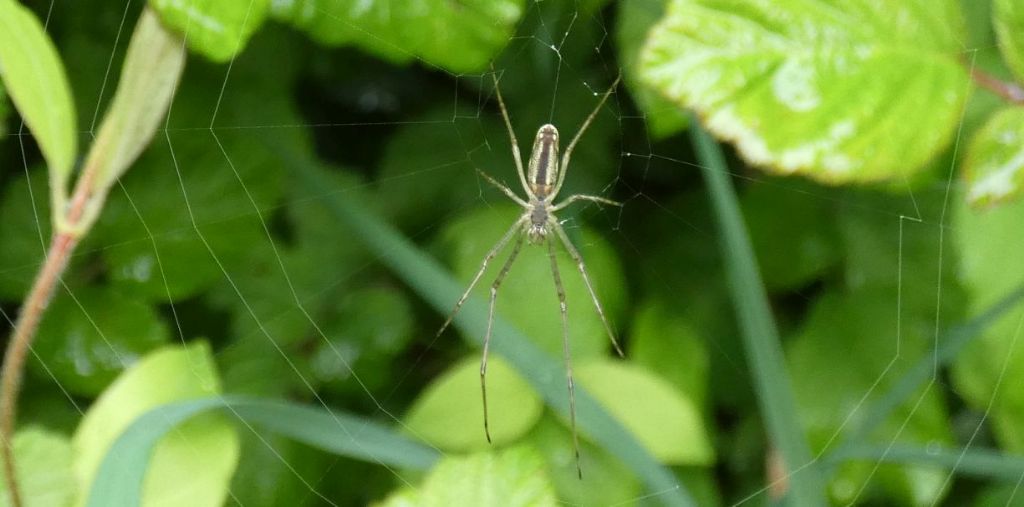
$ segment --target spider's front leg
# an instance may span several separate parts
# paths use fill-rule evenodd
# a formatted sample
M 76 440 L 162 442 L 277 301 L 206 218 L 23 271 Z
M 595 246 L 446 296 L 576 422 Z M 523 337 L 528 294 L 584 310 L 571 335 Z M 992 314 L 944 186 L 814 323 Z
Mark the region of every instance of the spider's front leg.
M 590 195 L 575 194 L 567 198 L 557 205 L 552 206 L 551 211 L 556 212 L 561 210 L 567 207 L 573 203 L 582 200 L 619 207 L 623 206 L 622 203 L 601 197 Z

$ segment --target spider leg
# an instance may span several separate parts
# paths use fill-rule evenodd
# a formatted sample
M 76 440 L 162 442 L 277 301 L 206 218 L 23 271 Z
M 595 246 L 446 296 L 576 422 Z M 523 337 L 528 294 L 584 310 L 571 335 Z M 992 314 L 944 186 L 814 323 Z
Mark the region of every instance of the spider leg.
M 465 291 L 457 302 L 452 311 L 436 334 L 435 339 L 441 336 L 456 316 L 485 271 L 489 263 L 508 242 L 515 233 L 519 231 L 522 224 L 528 216 L 524 215 L 512 225 L 512 226 L 498 242 L 488 253 L 483 260 L 480 268 Z
M 480 372 L 480 378 L 483 408 L 484 424 L 485 433 L 488 443 L 492 443 L 489 431 L 486 384 L 486 375 L 490 340 L 492 333 L 496 298 L 498 289 L 506 276 L 520 251 L 524 241 L 524 235 L 520 234 L 517 239 L 509 256 L 499 273 L 492 284 L 490 291 L 489 309 L 486 333 L 484 338 Z
M 555 231 L 566 249 L 574 261 L 591 296 L 597 312 L 616 351 L 620 357 L 624 357 L 624 354 L 609 323 L 597 296 L 586 270 L 584 262 L 581 256 L 568 237 L 564 230 L 558 222 L 552 218 L 550 221 L 551 226 Z
M 555 248 L 553 241 L 548 241 L 548 253 L 551 264 L 552 273 L 559 300 L 563 334 L 563 351 L 567 377 L 570 407 L 570 422 L 573 439 L 575 457 L 578 476 L 582 480 L 579 445 L 576 423 L 576 414 L 575 397 L 568 329 L 568 321 L 565 291 L 560 279 Z
M 527 182 L 519 148 L 518 142 L 510 122 L 509 116 L 500 91 L 497 74 L 492 63 L 491 65 L 492 77 L 502 116 L 510 138 L 513 155 L 519 177 L 525 191 L 530 195 L 530 188 Z
M 477 168 L 476 170 L 486 181 L 500 190 L 517 203 L 525 208 L 529 207 L 528 203 L 523 200 L 519 197 L 508 187 L 495 179 L 481 169 Z
M 568 145 L 562 156 L 560 164 L 560 171 L 556 185 L 549 195 L 557 195 L 561 188 L 565 177 L 571 156 L 575 146 L 595 118 L 602 107 L 621 80 L 621 73 L 604 94 L 594 109 L 586 119 Z
M 551 212 L 557 212 L 577 201 L 583 200 L 590 201 L 597 203 L 621 207 L 622 203 L 601 197 L 589 195 L 576 194 L 569 197 L 551 208 Z

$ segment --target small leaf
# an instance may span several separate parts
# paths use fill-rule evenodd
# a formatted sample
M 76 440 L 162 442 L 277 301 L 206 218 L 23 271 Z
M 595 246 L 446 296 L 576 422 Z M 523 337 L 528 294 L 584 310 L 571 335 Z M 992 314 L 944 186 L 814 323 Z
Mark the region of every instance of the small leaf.
M 1024 384 L 1024 340 L 1020 339 L 1021 306 L 1017 305 L 984 330 L 983 334 L 958 355 L 952 370 L 956 391 L 972 409 L 989 412 L 990 426 L 995 440 L 1004 451 L 1018 454 L 1024 452 L 1024 391 L 1012 387 Z M 961 259 L 957 273 L 967 292 L 970 314 L 976 315 L 986 310 L 1024 282 L 1024 263 L 1016 262 L 1013 256 L 1024 247 L 1024 236 L 1007 232 L 1016 230 L 1024 220 L 1024 200 L 1017 200 L 984 210 L 973 209 L 962 201 L 955 208 L 952 230 Z
M 633 433 L 656 458 L 665 463 L 693 465 L 712 465 L 715 460 L 715 453 L 707 433 L 699 410 L 693 400 L 671 386 L 668 382 L 645 369 L 625 363 L 599 360 L 585 363 L 576 368 L 575 373 L 578 382 L 616 418 Z M 680 361 L 681 368 L 686 364 Z
M 196 343 L 186 347 L 171 347 L 152 353 L 119 377 L 89 409 L 72 439 L 75 475 L 78 480 L 80 496 L 76 505 L 84 505 L 91 489 L 93 480 L 107 451 L 123 431 L 138 417 L 150 409 L 173 401 L 193 399 L 221 393 L 209 346 L 203 343 Z M 238 439 L 233 427 L 218 414 L 208 414 L 189 420 L 164 437 L 153 452 L 147 471 L 142 505 L 165 505 L 220 506 L 227 496 L 229 483 L 238 458 Z
M 166 343 L 170 333 L 154 308 L 144 303 L 124 296 L 106 287 L 88 287 L 62 291 L 53 300 L 39 327 L 38 338 L 33 345 L 34 354 L 29 366 L 38 377 L 46 379 L 53 378 L 65 389 L 78 395 L 95 396 L 108 386 L 122 370 L 134 363 L 144 354 Z
M 794 290 L 806 285 L 821 277 L 830 269 L 839 264 L 841 253 L 834 215 L 829 201 L 820 197 L 821 189 L 809 186 L 801 187 L 800 182 L 786 180 L 755 183 L 749 186 L 741 197 L 741 206 L 765 284 L 769 291 Z
M 185 63 L 185 52 L 179 39 L 164 28 L 152 10 L 144 9 L 130 41 L 117 90 L 85 163 L 86 171 L 95 170 L 97 174 L 90 183 L 95 194 L 103 195 L 130 166 L 149 143 L 157 128 L 161 124 L 174 93 Z M 83 219 L 87 224 L 98 210 L 94 204 L 90 215 Z
M 995 0 L 993 7 L 993 22 L 998 39 L 999 47 L 1004 59 L 1018 80 L 1024 81 L 1024 4 L 1016 0 Z
M 960 61 L 964 28 L 956 3 L 951 0 L 882 0 L 838 3 L 819 0 L 791 0 L 775 2 L 741 2 L 718 0 L 674 0 L 662 21 L 652 30 L 641 58 L 640 73 L 645 81 L 679 106 L 695 109 L 715 135 L 735 142 L 744 158 L 775 173 L 799 173 L 827 183 L 863 182 L 907 178 L 947 145 L 959 120 L 968 87 L 968 76 Z
M 630 333 L 630 359 L 640 366 L 648 369 L 664 378 L 699 407 L 704 407 L 708 396 L 710 361 L 704 339 L 705 334 L 697 330 L 706 331 L 676 312 L 657 302 L 647 302 L 640 305 Z
M 332 46 L 353 44 L 397 63 L 407 62 L 417 58 L 456 73 L 481 70 L 509 40 L 523 11 L 523 0 L 463 0 L 457 3 L 446 0 L 429 0 L 400 6 L 390 2 L 372 1 L 355 4 L 348 0 L 298 0 L 289 2 L 271 2 L 272 16 L 307 32 L 320 43 Z
M 13 439 L 13 444 L 19 487 L 24 507 L 64 507 L 70 505 L 75 493 L 75 484 L 70 464 L 72 457 L 71 446 L 67 437 L 37 428 L 28 428 L 17 432 Z M 9 505 L 7 482 L 3 480 L 0 484 L 0 504 L 5 506 Z M 6 475 L 0 470 L 0 477 Z
M 529 440 L 545 457 L 549 473 L 559 499 L 566 505 L 628 505 L 643 493 L 639 479 L 619 459 L 584 439 L 580 441 L 580 465 L 584 475 L 583 482 L 579 479 L 574 450 L 573 437 L 568 427 L 552 414 L 546 414 L 530 433 Z
M 976 206 L 987 206 L 1015 198 L 1019 195 L 1024 184 L 1024 114 L 1024 107 L 1007 107 L 993 115 L 986 124 L 975 136 L 968 151 L 963 170 L 968 184 L 967 198 L 969 203 Z
M 48 164 L 55 213 L 63 211 L 63 204 L 66 199 L 68 180 L 72 171 L 77 148 L 75 110 L 64 68 L 54 45 L 33 13 L 15 0 L 0 0 L 0 74 L 8 93 L 39 146 Z
M 217 62 L 226 62 L 242 50 L 251 36 L 262 24 L 268 12 L 270 0 L 179 0 L 150 0 L 149 5 L 157 12 L 164 23 L 184 37 L 190 48 Z
M 555 506 L 559 504 L 544 466 L 544 461 L 534 448 L 523 445 L 496 452 L 483 452 L 461 457 L 447 457 L 441 460 L 427 476 L 422 484 L 415 488 L 410 487 L 401 489 L 380 503 L 376 507 L 398 507 L 414 505 L 421 507 L 444 507 L 454 505 L 470 505 L 482 507 L 526 507 Z
M 483 409 L 480 385 L 480 357 L 469 357 L 454 366 L 428 386 L 413 404 L 405 419 L 409 431 L 415 436 L 444 450 L 461 451 L 489 448 L 483 425 Z M 542 410 L 541 400 L 525 381 L 501 358 L 492 355 L 488 360 L 487 385 L 490 434 L 494 445 L 500 445 L 515 441 L 533 427 L 540 418 Z

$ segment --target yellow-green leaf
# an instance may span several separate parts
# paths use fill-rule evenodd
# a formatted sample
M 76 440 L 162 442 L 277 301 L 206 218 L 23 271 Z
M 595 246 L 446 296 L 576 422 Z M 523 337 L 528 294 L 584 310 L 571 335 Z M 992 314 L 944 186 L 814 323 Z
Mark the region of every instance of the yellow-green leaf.
M 445 507 L 455 505 L 469 505 L 481 507 L 553 507 L 559 504 L 541 456 L 530 446 L 523 445 L 496 452 L 481 452 L 462 457 L 446 457 L 429 473 L 422 485 L 416 488 L 407 487 L 395 492 L 377 507 Z
M 1018 0 L 995 0 L 993 7 L 993 23 L 998 39 L 1000 50 L 1004 58 L 1018 80 L 1024 80 L 1024 4 Z
M 222 62 L 230 59 L 243 49 L 254 31 L 261 26 L 269 10 L 270 0 L 150 0 L 149 5 L 158 12 L 163 22 L 173 28 L 176 32 L 185 36 L 189 47 L 215 61 Z
M 34 137 L 49 166 L 51 191 L 53 196 L 54 210 L 59 210 L 66 197 L 68 180 L 73 167 L 77 146 L 75 110 L 64 68 L 54 45 L 33 13 L 14 0 L 0 0 L 0 73 L 9 96 Z
M 625 363 L 606 360 L 596 360 L 581 365 L 574 371 L 579 383 L 617 419 L 636 436 L 649 452 L 665 464 L 710 465 L 715 462 L 715 454 L 696 403 L 666 381 L 645 369 Z M 680 367 L 685 369 L 685 362 L 680 362 Z
M 975 136 L 970 146 L 963 169 L 968 184 L 967 199 L 972 205 L 981 206 L 990 205 L 1019 196 L 1024 182 L 1024 107 L 1007 107 L 993 115 L 979 132 Z
M 149 143 L 164 118 L 184 67 L 185 52 L 180 39 L 165 29 L 155 14 L 150 9 L 144 9 L 129 44 L 117 90 L 87 159 L 86 169 L 98 171 L 91 183 L 95 194 L 105 195 L 106 191 L 130 166 Z
M 964 30 L 958 3 L 952 0 L 861 0 L 838 2 L 819 0 L 674 0 L 662 21 L 652 30 L 640 59 L 640 74 L 646 82 L 681 107 L 693 108 L 716 136 L 735 142 L 743 158 L 774 173 L 799 173 L 823 182 L 835 183 L 900 180 L 917 171 L 949 144 L 961 115 L 969 78 L 961 62 Z
M 480 358 L 474 356 L 463 360 L 427 387 L 415 402 L 405 420 L 409 431 L 416 437 L 444 450 L 461 451 L 489 448 L 483 425 L 483 415 L 480 385 Z M 488 363 L 487 384 L 490 432 L 493 444 L 498 445 L 512 442 L 530 430 L 540 418 L 542 410 L 541 400 L 525 381 L 499 357 L 491 356 Z
M 186 347 L 170 347 L 151 353 L 120 376 L 100 397 L 87 412 L 72 438 L 74 454 L 73 468 L 78 484 L 78 505 L 84 505 L 96 473 L 109 448 L 123 431 L 139 416 L 158 406 L 175 401 L 201 398 L 220 394 L 220 384 L 209 347 L 202 342 Z M 187 505 L 195 507 L 214 507 L 222 505 L 228 493 L 228 487 L 238 459 L 239 443 L 234 428 L 219 414 L 205 414 L 189 420 L 167 435 L 156 447 L 147 470 L 143 493 L 143 506 L 168 505 Z

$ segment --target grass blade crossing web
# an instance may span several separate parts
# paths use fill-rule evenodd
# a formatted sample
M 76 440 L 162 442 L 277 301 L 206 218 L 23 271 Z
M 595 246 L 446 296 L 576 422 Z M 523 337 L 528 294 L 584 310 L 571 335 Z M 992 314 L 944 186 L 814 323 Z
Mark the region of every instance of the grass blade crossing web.
M 961 350 L 997 320 L 1019 304 L 1024 297 L 1024 286 L 1020 286 L 980 315 L 963 324 L 950 329 L 939 336 L 937 342 L 941 344 L 935 355 L 925 355 L 887 391 L 866 409 L 865 415 L 858 424 L 849 430 L 845 439 L 850 444 L 860 444 L 872 431 L 880 425 L 903 403 L 913 395 L 935 375 L 936 368 L 947 363 L 956 357 Z M 835 452 L 839 455 L 844 453 L 845 445 Z
M 993 450 L 977 449 L 920 447 L 907 445 L 851 445 L 843 450 L 835 452 L 828 458 L 827 463 L 832 466 L 836 466 L 846 461 L 861 460 L 872 463 L 880 462 L 930 466 L 942 469 L 955 469 L 957 474 L 1007 482 L 1018 482 L 1024 474 L 1024 456 L 1008 454 Z
M 225 414 L 233 414 L 251 424 L 331 453 L 405 468 L 426 469 L 440 456 L 435 451 L 370 420 L 341 413 L 331 413 L 307 406 L 279 401 L 242 397 L 219 397 L 172 403 L 155 408 L 136 419 L 118 438 L 106 453 L 89 493 L 89 507 L 100 507 L 116 505 L 140 505 L 143 481 L 151 454 L 161 438 L 179 424 L 206 411 L 224 409 Z
M 390 269 L 442 315 L 446 314 L 462 292 L 463 287 L 439 263 L 419 249 L 363 206 L 339 195 L 322 195 L 324 188 L 331 188 L 309 160 L 276 142 L 276 151 L 306 184 L 312 195 L 321 195 L 323 202 L 338 220 L 348 225 Z M 645 482 L 650 492 L 663 504 L 677 506 L 697 505 L 685 488 L 668 469 L 660 465 L 625 428 L 604 410 L 582 388 L 576 387 L 577 419 L 582 433 L 617 457 Z M 492 336 L 492 349 L 508 360 L 545 400 L 551 408 L 567 417 L 569 408 L 565 392 L 565 370 L 560 361 L 545 354 L 518 331 L 500 318 L 495 318 Z M 477 341 L 484 337 L 487 318 L 485 305 L 475 298 L 469 298 L 454 323 Z M 275 142 L 272 137 L 267 142 Z
M 798 420 L 795 399 L 786 369 L 782 348 L 765 290 L 724 158 L 718 145 L 694 118 L 690 126 L 691 137 L 696 148 L 721 234 L 721 248 L 725 263 L 731 294 L 742 336 L 748 364 L 751 370 L 759 405 L 771 442 L 781 455 L 788 478 L 790 496 L 796 506 L 825 505 L 824 492 L 816 467 L 810 466 L 812 459 L 809 447 Z

